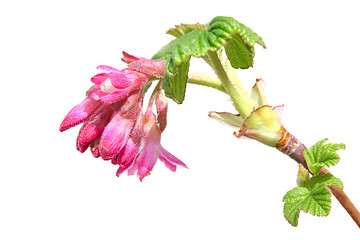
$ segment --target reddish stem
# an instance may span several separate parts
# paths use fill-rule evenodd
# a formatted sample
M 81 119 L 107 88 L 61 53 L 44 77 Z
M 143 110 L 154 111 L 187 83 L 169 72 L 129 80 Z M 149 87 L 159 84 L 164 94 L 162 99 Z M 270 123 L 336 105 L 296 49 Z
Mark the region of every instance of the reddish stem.
M 287 155 L 298 163 L 301 164 L 312 174 L 309 170 L 303 154 L 303 153 L 306 148 L 304 144 L 303 144 L 296 138 L 291 134 L 289 132 L 285 131 L 282 138 L 276 147 L 278 150 Z M 337 187 L 329 187 L 332 193 L 348 213 L 352 218 L 360 229 L 360 213 L 343 190 Z M 321 175 L 325 174 L 330 173 L 325 167 L 322 167 L 319 173 Z

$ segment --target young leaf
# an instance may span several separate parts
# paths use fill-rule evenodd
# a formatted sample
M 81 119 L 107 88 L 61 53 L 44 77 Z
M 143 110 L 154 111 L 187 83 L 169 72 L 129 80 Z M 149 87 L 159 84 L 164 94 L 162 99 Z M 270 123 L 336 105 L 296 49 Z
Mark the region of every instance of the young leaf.
M 328 174 L 321 175 L 315 176 L 312 177 L 309 182 L 309 189 L 313 189 L 320 185 L 323 185 L 337 187 L 341 189 L 343 189 L 343 185 L 342 181 L 338 178 L 334 177 L 333 175 L 328 173 Z
M 317 186 L 310 190 L 304 187 L 296 187 L 288 192 L 283 198 L 284 206 L 284 215 L 288 222 L 293 226 L 298 226 L 299 211 L 302 210 L 316 216 L 326 216 L 329 214 L 331 207 L 331 193 L 329 189 L 324 185 L 326 184 L 317 185 Z
M 304 200 L 302 204 L 301 208 L 304 212 L 308 212 L 313 215 L 320 216 L 326 216 L 330 213 L 331 205 L 331 193 L 329 189 L 323 184 L 322 185 L 318 185 L 311 190 L 309 194 Z
M 175 28 L 171 28 L 165 33 L 172 35 L 177 38 L 182 37 L 180 36 L 185 35 L 190 32 L 194 30 L 205 30 L 208 28 L 204 25 L 199 23 L 195 24 L 184 24 L 176 25 Z
M 171 98 L 177 103 L 181 103 L 183 100 L 185 95 L 186 85 L 187 81 L 182 81 L 182 79 L 187 78 L 189 70 L 189 66 L 190 64 L 191 63 L 187 62 L 178 67 L 178 73 L 174 75 L 172 80 L 168 79 L 171 77 L 169 75 L 165 75 L 164 83 L 163 84 L 163 88 L 166 93 L 167 97 Z
M 297 183 L 298 187 L 304 187 L 308 188 L 310 177 L 310 175 L 308 171 L 304 168 L 302 164 L 299 164 L 299 168 L 297 178 Z
M 345 149 L 345 145 L 343 144 L 336 144 L 332 143 L 326 144 L 325 143 L 328 139 L 326 138 L 316 143 L 315 145 L 304 151 L 304 156 L 310 170 L 313 174 L 317 175 L 321 168 L 324 166 L 328 167 L 336 165 L 339 162 L 340 158 L 336 152 L 336 151 L 341 149 Z
M 171 41 L 166 45 L 164 46 L 150 59 L 155 60 L 162 60 L 167 61 L 171 55 L 175 47 L 178 43 L 178 39 L 175 39 Z
M 152 59 L 157 60 L 167 60 L 166 71 L 166 76 L 163 84 L 163 88 L 167 96 L 171 98 L 178 103 L 182 103 L 184 99 L 187 77 L 184 73 L 188 71 L 188 66 L 191 56 L 207 58 L 208 51 L 215 52 L 225 46 L 225 50 L 231 63 L 234 68 L 248 68 L 253 65 L 254 51 L 254 45 L 257 43 L 265 47 L 263 40 L 254 32 L 249 28 L 238 22 L 234 19 L 230 17 L 216 17 L 207 25 L 181 25 L 170 31 L 169 33 L 179 38 L 172 41 L 155 54 Z M 176 88 L 180 85 L 180 89 Z M 177 76 L 179 74 L 182 76 Z
M 298 224 L 298 220 L 301 207 L 304 200 L 308 196 L 310 192 L 307 188 L 301 187 L 296 187 L 291 190 L 287 192 L 283 199 L 284 205 L 284 215 L 288 222 L 293 226 L 297 226 Z

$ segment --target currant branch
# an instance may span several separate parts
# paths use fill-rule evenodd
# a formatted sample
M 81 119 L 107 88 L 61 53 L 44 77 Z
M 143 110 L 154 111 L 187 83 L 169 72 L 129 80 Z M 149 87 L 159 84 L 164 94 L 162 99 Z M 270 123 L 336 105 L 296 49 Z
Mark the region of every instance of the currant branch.
M 207 24 L 180 24 L 166 32 L 176 37 L 156 53 L 151 59 L 136 57 L 124 52 L 122 60 L 128 66 L 121 70 L 102 65 L 97 68 L 103 71 L 90 79 L 93 85 L 87 92 L 84 101 L 74 107 L 66 116 L 60 126 L 60 131 L 64 131 L 83 122 L 77 138 L 76 149 L 83 153 L 89 148 L 95 158 L 102 158 L 118 166 L 117 177 L 126 172 L 130 175 L 137 174 L 141 181 L 150 174 L 157 160 L 162 161 L 168 169 L 174 172 L 178 166 L 187 167 L 183 162 L 163 148 L 160 141 L 167 124 L 168 97 L 180 105 L 184 100 L 187 82 L 217 89 L 230 97 L 237 113 L 209 112 L 210 117 L 238 128 L 234 135 L 239 138 L 245 136 L 277 149 L 299 163 L 298 186 L 288 192 L 284 197 L 284 216 L 291 225 L 297 226 L 300 210 L 319 216 L 328 216 L 331 206 L 331 193 L 336 197 L 360 228 L 360 214 L 343 190 L 343 183 L 325 168 L 337 164 L 340 158 L 335 151 L 346 148 L 344 144 L 325 144 L 326 138 L 308 149 L 294 136 L 288 132 L 281 121 L 280 115 L 284 105 L 274 106 L 268 105 L 263 89 L 264 81 L 258 78 L 253 88 L 249 90 L 245 89 L 237 75 L 235 69 L 246 69 L 253 66 L 256 44 L 266 47 L 262 38 L 249 28 L 230 17 L 216 17 Z M 217 77 L 189 71 L 191 57 L 202 58 L 214 71 Z M 144 97 L 151 83 L 158 81 L 146 106 L 144 104 Z

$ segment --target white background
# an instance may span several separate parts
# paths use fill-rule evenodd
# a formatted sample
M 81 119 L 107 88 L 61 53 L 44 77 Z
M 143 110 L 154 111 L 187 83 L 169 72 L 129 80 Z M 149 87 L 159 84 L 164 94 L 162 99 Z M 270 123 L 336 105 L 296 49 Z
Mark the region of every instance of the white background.
M 63 118 L 72 107 L 83 100 L 85 92 L 91 85 L 90 78 L 97 73 L 96 65 L 105 64 L 121 69 L 126 66 L 120 61 L 122 50 L 137 56 L 150 57 L 173 37 L 164 34 L 168 28 L 180 23 L 208 22 L 214 17 L 220 15 L 231 16 L 250 27 L 262 36 L 267 45 L 267 50 L 257 47 L 254 68 L 238 73 L 247 86 L 251 87 L 257 77 L 263 77 L 267 82 L 266 92 L 270 105 L 284 104 L 283 121 L 286 128 L 308 146 L 326 137 L 333 142 L 345 142 L 348 148 L 342 152 L 340 164 L 330 170 L 345 183 L 345 190 L 356 205 L 360 208 L 360 177 L 358 96 L 359 92 L 360 20 L 357 1 L 221 1 L 154 1 L 35 1 L 5 1 L 0 4 L 1 113 L 0 220 L 0 238 L 5 240 L 22 239 L 205 239 L 279 239 L 283 238 L 302 239 L 306 237 L 334 239 L 344 236 L 348 239 L 358 239 L 359 229 L 335 198 L 330 216 L 322 219 L 301 212 L 298 228 L 294 228 L 287 223 L 282 213 L 284 194 L 295 186 L 297 167 L 295 162 L 275 150 L 250 140 L 233 138 L 231 129 L 207 117 L 208 111 L 234 111 L 227 96 L 211 89 L 189 85 L 185 101 L 181 106 L 170 102 L 168 126 L 162 137 L 162 145 L 188 165 L 188 170 L 180 168 L 174 174 L 158 161 L 152 174 L 141 183 L 135 176 L 115 176 L 116 167 L 100 159 L 94 159 L 89 152 L 82 154 L 75 150 L 75 141 L 79 127 L 61 133 L 57 130 Z M 190 69 L 211 72 L 200 62 L 196 61 Z

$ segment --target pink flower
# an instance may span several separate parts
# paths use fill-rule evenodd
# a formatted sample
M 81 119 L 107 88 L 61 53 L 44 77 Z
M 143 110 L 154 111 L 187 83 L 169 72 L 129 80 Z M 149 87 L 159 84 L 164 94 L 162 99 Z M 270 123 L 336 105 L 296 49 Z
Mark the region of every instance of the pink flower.
M 120 165 L 119 166 L 119 167 L 116 174 L 118 176 L 130 168 L 133 164 L 136 157 L 137 156 L 140 149 L 142 140 L 144 135 L 144 118 L 142 113 L 141 111 L 139 117 L 137 120 L 132 130 L 131 131 L 129 138 L 126 144 L 121 150 L 116 159 L 116 164 Z
M 178 165 L 188 168 L 185 164 L 165 150 L 160 144 L 161 133 L 166 126 L 167 100 L 159 87 L 153 92 L 149 105 L 153 106 L 154 97 L 158 115 L 157 122 L 153 112 L 149 110 L 143 115 L 142 111 L 144 88 L 150 77 L 160 78 L 165 75 L 165 61 L 155 61 L 144 58 L 140 58 L 124 53 L 123 61 L 129 64 L 127 69 L 119 70 L 103 65 L 97 67 L 105 72 L 93 76 L 91 80 L 94 84 L 86 93 L 86 97 L 84 101 L 73 108 L 66 116 L 60 126 L 61 132 L 79 124 L 83 123 L 77 138 L 76 147 L 80 152 L 84 152 L 90 147 L 91 152 L 95 158 L 101 157 L 105 160 L 110 160 L 115 165 L 119 165 L 117 176 L 126 171 L 130 174 L 137 172 L 140 180 L 150 173 L 158 158 L 173 172 Z
M 152 60 L 144 58 L 139 58 L 131 55 L 125 52 L 123 52 L 123 56 L 122 61 L 128 63 L 128 68 L 141 72 L 147 75 L 152 76 L 159 78 L 164 77 L 165 75 L 165 71 L 166 61 L 156 60 Z
M 179 166 L 187 167 L 183 162 L 174 156 L 162 147 L 160 143 L 161 136 L 161 132 L 156 122 L 156 119 L 154 114 L 151 110 L 147 110 L 145 114 L 144 127 L 144 137 L 142 140 L 140 151 L 134 161 L 132 166 L 128 171 L 129 176 L 137 172 L 140 181 L 151 172 L 158 158 L 172 171 L 176 171 L 176 167 Z
M 80 152 L 85 152 L 86 150 L 93 141 L 102 133 L 109 121 L 111 115 L 113 114 L 114 110 L 111 106 L 107 104 L 103 104 L 97 109 L 89 119 L 83 125 L 80 130 L 78 135 L 76 144 L 77 148 Z
M 90 80 L 101 88 L 92 92 L 91 97 L 95 100 L 100 100 L 105 103 L 113 103 L 118 101 L 124 98 L 129 95 L 132 91 L 140 89 L 144 87 L 148 80 L 148 76 L 140 72 L 127 68 L 120 71 L 114 68 L 107 66 L 101 65 L 96 68 L 106 71 L 106 73 L 101 73 L 96 75 Z

